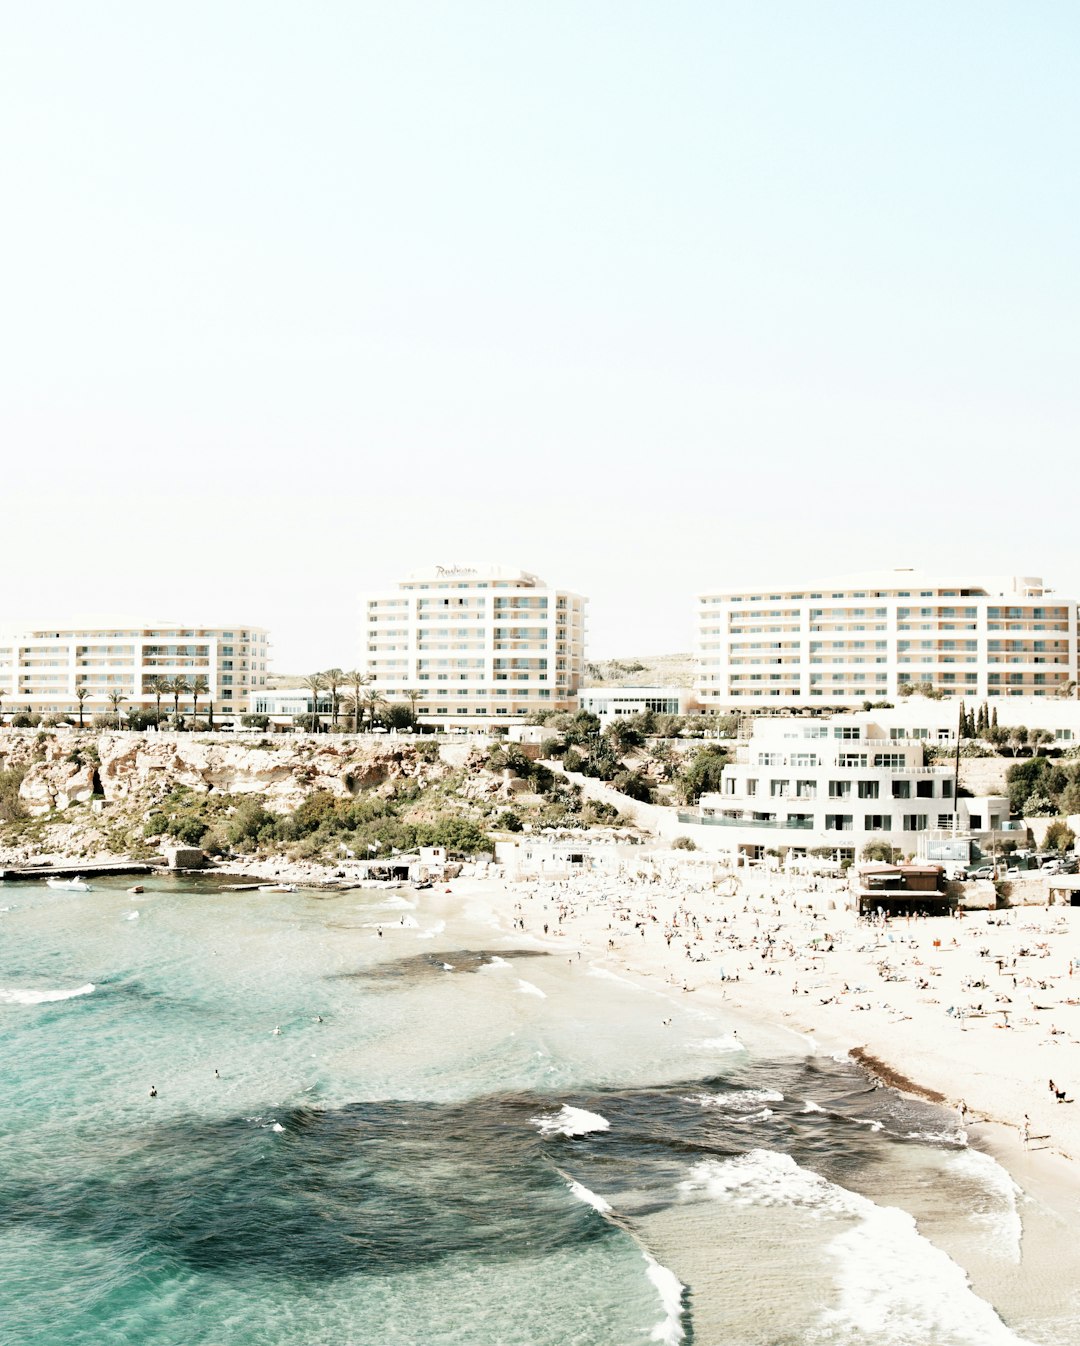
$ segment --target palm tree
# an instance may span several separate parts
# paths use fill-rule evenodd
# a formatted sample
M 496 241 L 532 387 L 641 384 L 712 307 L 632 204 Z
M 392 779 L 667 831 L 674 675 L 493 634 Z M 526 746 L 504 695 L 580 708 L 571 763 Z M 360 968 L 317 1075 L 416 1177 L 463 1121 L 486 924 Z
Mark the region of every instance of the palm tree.
M 79 717 L 78 726 L 81 730 L 84 726 L 84 702 L 90 694 L 89 688 L 85 686 L 79 686 L 76 690 L 75 695 L 79 703 L 78 715 Z
M 332 726 L 336 729 L 338 718 L 339 702 L 338 691 L 346 679 L 346 674 L 339 668 L 335 667 L 325 671 L 322 676 L 324 686 L 330 692 L 331 700 Z
M 386 705 L 386 699 L 378 689 L 371 688 L 364 699 L 368 714 L 368 723 L 369 731 L 373 731 L 375 726 L 375 719 L 380 707 Z
M 200 674 L 194 677 L 190 685 L 189 690 L 193 700 L 193 722 L 197 717 L 197 707 L 199 697 L 206 695 L 209 691 L 209 685 L 206 677 Z
M 351 688 L 350 709 L 353 716 L 353 734 L 359 733 L 359 722 L 363 704 L 363 689 L 370 684 L 372 675 L 354 670 L 343 675 L 344 683 Z
M 161 715 L 160 709 L 162 694 L 170 691 L 169 680 L 161 676 L 154 676 L 146 680 L 145 688 L 155 694 L 155 712 L 157 720 L 160 721 Z
M 119 691 L 110 691 L 107 696 L 117 720 L 117 728 L 120 729 L 120 721 L 119 710 L 120 704 L 128 699 L 125 694 Z
M 174 700 L 174 720 L 179 722 L 179 706 L 180 698 L 189 693 L 189 686 L 185 675 L 179 675 L 167 681 L 163 690 L 168 694 L 172 695 Z
M 320 691 L 324 689 L 324 683 L 323 674 L 315 673 L 302 678 L 303 685 L 312 693 L 312 712 L 311 725 L 314 732 L 319 732 L 321 725 L 319 714 L 318 700 Z
M 417 725 L 416 705 L 422 695 L 421 691 L 415 688 L 411 688 L 406 691 L 406 697 L 409 702 L 413 725 L 413 729 L 416 729 Z

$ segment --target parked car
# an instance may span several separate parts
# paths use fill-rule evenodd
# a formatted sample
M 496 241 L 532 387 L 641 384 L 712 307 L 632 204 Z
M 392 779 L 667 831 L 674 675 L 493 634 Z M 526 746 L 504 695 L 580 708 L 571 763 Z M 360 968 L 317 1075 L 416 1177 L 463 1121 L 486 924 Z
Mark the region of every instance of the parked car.
M 975 879 L 992 879 L 994 872 L 993 867 L 988 865 L 983 865 L 967 871 L 966 877 L 970 880 Z

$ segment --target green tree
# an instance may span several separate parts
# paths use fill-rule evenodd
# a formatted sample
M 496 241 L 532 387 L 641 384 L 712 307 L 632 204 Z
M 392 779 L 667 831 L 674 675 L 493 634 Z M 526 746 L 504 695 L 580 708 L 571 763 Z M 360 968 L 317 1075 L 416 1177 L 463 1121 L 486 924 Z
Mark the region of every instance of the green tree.
M 364 703 L 367 713 L 369 731 L 373 731 L 376 724 L 376 719 L 382 707 L 386 705 L 386 699 L 378 689 L 370 688 L 364 698 Z
M 691 804 L 697 802 L 703 793 L 712 793 L 720 790 L 723 770 L 729 759 L 727 749 L 712 742 L 702 745 L 675 779 L 675 790 L 680 802 Z
M 161 703 L 162 695 L 171 692 L 171 687 L 167 678 L 155 675 L 146 680 L 145 687 L 155 695 L 155 708 L 158 721 L 161 717 Z
M 319 709 L 319 693 L 325 688 L 324 675 L 320 673 L 314 673 L 302 678 L 303 685 L 310 691 L 312 699 L 310 713 L 315 732 L 319 732 L 321 725 Z
M 180 699 L 188 694 L 189 688 L 186 676 L 181 674 L 167 680 L 163 690 L 174 698 L 174 719 L 178 725 L 180 715 L 179 708 Z
M 353 733 L 358 735 L 363 706 L 363 697 L 364 689 L 371 683 L 371 675 L 357 670 L 353 670 L 344 674 L 343 682 L 351 691 L 348 708 L 351 712 L 353 719 Z
M 335 667 L 323 672 L 322 677 L 324 687 L 330 692 L 331 706 L 331 722 L 333 729 L 337 727 L 339 711 L 339 691 L 346 679 L 346 675 L 342 669 Z
M 122 692 L 115 690 L 108 692 L 107 697 L 116 718 L 116 728 L 120 728 L 120 722 L 119 709 L 121 704 L 128 699 Z
M 1043 843 L 1046 850 L 1053 850 L 1062 854 L 1071 849 L 1075 843 L 1076 837 L 1074 831 L 1062 820 L 1054 820 L 1047 829 Z
M 84 705 L 85 701 L 90 694 L 90 689 L 84 685 L 81 685 L 76 688 L 75 695 L 79 703 L 78 712 L 78 728 L 84 729 Z
M 189 690 L 193 700 L 193 712 L 192 710 L 193 722 L 197 717 L 197 710 L 199 698 L 208 694 L 209 690 L 209 683 L 205 676 L 200 674 L 194 677 L 190 685 Z

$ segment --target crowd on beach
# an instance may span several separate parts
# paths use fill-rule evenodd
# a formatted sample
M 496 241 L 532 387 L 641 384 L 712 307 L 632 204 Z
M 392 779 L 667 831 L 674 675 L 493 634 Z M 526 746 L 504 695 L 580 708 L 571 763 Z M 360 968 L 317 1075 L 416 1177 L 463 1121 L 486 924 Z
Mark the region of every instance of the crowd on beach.
M 919 1090 L 954 1105 L 967 1127 L 985 1121 L 1009 1124 L 1024 1142 L 1080 1156 L 1080 1115 L 1058 1105 L 1071 1102 L 1080 1064 L 1080 914 L 1069 907 L 1032 907 L 941 916 L 858 915 L 843 879 L 794 877 L 765 870 L 742 870 L 723 894 L 709 880 L 688 879 L 673 869 L 613 876 L 584 873 L 569 879 L 520 882 L 512 886 L 514 927 L 545 941 L 578 945 L 631 973 L 657 978 L 684 992 L 698 991 L 846 1049 L 858 1047 Z

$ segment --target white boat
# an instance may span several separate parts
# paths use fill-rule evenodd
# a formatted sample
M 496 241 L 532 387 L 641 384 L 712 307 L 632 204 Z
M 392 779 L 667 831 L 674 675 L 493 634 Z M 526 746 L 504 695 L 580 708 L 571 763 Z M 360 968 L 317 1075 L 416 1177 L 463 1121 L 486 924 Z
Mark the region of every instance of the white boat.
M 46 879 L 47 886 L 55 890 L 86 892 L 92 890 L 90 884 L 80 877 L 76 877 L 71 879 L 51 878 Z

